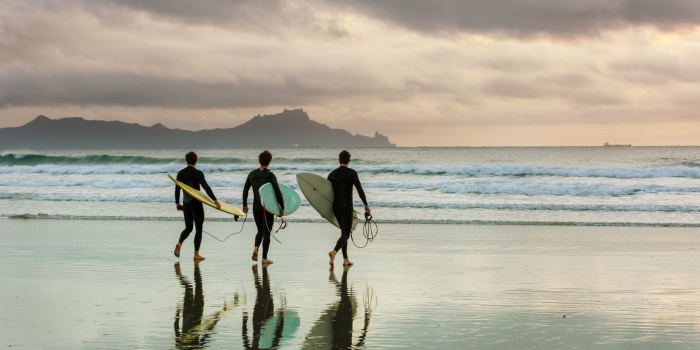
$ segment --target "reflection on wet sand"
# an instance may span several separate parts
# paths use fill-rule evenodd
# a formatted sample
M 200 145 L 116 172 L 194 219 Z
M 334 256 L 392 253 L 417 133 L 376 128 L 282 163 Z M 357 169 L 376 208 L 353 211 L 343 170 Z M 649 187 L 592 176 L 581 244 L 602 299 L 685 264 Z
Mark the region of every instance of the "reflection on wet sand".
M 301 349 L 350 349 L 364 345 L 371 316 L 372 305 L 375 299 L 373 293 L 369 290 L 365 293 L 364 304 L 365 315 L 362 331 L 356 343 L 353 346 L 353 323 L 357 309 L 357 303 L 354 292 L 348 284 L 348 276 L 349 268 L 345 266 L 340 284 L 337 281 L 333 269 L 330 270 L 329 281 L 337 285 L 340 300 L 324 311 L 319 319 L 312 328 Z
M 182 275 L 179 262 L 174 265 L 176 275 L 179 279 L 181 284 L 185 289 L 182 305 L 177 305 L 174 326 L 176 348 L 181 349 L 203 349 L 210 340 L 210 336 L 214 333 L 214 329 L 217 323 L 228 313 L 240 305 L 238 294 L 234 295 L 234 302 L 225 302 L 222 309 L 204 317 L 204 303 L 203 286 L 200 267 L 199 266 L 200 262 L 195 262 L 194 267 L 194 278 L 195 284 L 194 289 L 186 276 Z
M 253 324 L 252 343 L 248 335 L 248 316 L 247 312 L 243 312 L 242 333 L 243 345 L 245 349 L 251 349 L 255 350 L 264 349 L 277 349 L 284 338 L 291 338 L 298 328 L 300 323 L 299 319 L 294 311 L 285 311 L 286 298 L 280 295 L 281 304 L 276 316 L 275 314 L 274 297 L 271 291 L 270 284 L 270 279 L 267 266 L 262 268 L 262 282 L 259 277 L 257 264 L 252 267 L 256 289 L 256 299 L 253 311 Z

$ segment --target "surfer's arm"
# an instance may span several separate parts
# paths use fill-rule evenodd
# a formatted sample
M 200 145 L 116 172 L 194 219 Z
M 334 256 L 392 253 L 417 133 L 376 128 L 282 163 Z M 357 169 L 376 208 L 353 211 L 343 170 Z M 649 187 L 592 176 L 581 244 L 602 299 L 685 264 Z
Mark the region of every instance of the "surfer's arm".
M 272 184 L 275 194 L 277 200 L 282 211 L 284 208 L 284 204 L 283 197 L 279 188 L 279 186 L 275 175 L 271 173 L 270 177 L 270 181 Z
M 206 192 L 211 199 L 216 202 L 217 200 L 213 192 L 208 184 L 205 179 L 204 175 L 200 171 L 199 176 L 199 181 L 201 186 Z
M 179 204 L 180 202 L 180 188 L 176 183 L 175 188 L 175 200 L 176 204 Z
M 365 206 L 366 207 L 368 206 L 365 194 L 360 182 L 359 178 L 356 172 L 353 175 L 353 183 L 361 199 Z
M 248 204 L 247 206 L 248 194 L 250 189 L 252 185 L 250 179 L 251 178 L 247 178 L 244 186 L 243 193 L 243 207 L 246 208 L 247 208 Z
M 208 195 L 214 202 L 216 206 L 217 211 L 218 210 L 222 209 L 220 204 L 210 187 L 206 181 L 203 173 L 199 171 L 199 180 L 201 187 L 205 190 Z

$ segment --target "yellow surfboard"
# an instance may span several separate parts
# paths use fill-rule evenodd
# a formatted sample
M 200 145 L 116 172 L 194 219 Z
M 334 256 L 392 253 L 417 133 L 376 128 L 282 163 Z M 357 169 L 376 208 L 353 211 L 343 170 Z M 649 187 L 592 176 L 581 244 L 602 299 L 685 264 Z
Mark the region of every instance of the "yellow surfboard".
M 167 176 L 181 188 L 181 189 L 187 193 L 195 199 L 211 207 L 216 208 L 216 205 L 212 199 L 208 195 L 189 186 L 177 180 L 170 175 Z M 218 201 L 221 207 L 221 211 L 237 216 L 246 216 L 246 214 L 236 207 L 222 201 Z

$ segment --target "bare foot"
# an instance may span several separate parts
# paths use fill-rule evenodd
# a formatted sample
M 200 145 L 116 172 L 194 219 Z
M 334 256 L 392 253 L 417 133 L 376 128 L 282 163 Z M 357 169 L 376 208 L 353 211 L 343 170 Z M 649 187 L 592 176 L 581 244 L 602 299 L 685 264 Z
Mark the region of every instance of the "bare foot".
M 253 252 L 252 256 L 252 260 L 254 261 L 258 261 L 258 248 L 256 247 Z
M 180 256 L 181 243 L 179 241 L 176 245 L 174 252 L 174 255 L 179 258 Z
M 274 262 L 268 259 L 263 259 L 262 261 L 263 267 L 265 267 L 274 263 Z
M 351 266 L 355 264 L 353 263 L 347 258 L 345 258 L 343 264 L 343 266 Z
M 333 251 L 329 252 L 328 254 L 330 258 L 329 264 L 332 265 L 334 265 L 334 260 L 337 253 L 334 249 Z
M 200 255 L 198 251 L 195 251 L 194 258 L 195 261 L 201 261 L 206 259 L 204 257 Z

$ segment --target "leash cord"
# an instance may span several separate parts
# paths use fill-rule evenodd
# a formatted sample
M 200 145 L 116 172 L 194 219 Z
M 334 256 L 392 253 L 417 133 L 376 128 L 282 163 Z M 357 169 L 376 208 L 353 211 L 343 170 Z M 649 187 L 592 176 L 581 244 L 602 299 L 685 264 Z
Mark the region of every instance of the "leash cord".
M 265 206 L 263 204 L 263 212 L 265 225 L 271 235 L 277 242 L 281 244 L 281 242 L 275 235 L 276 232 L 287 227 L 287 224 L 285 220 L 280 217 L 281 222 L 280 227 L 277 231 L 273 232 L 272 232 L 271 228 L 267 225 L 266 215 L 267 211 Z M 274 226 L 274 215 L 273 217 L 273 228 Z M 282 228 L 282 224 L 284 225 Z
M 372 215 L 365 213 L 365 221 L 363 225 L 363 235 L 366 239 L 366 243 L 361 247 L 355 243 L 353 234 L 355 230 L 352 230 L 350 236 L 353 243 L 357 248 L 363 248 L 367 246 L 371 242 L 375 239 L 378 234 L 378 226 L 376 222 L 372 220 Z M 314 191 L 316 191 L 324 198 L 330 203 L 333 204 L 333 202 L 328 198 L 314 186 L 302 177 L 298 177 L 312 187 Z M 374 225 L 374 228 L 371 226 Z
M 241 233 L 247 220 L 247 213 L 246 215 L 240 230 L 237 232 L 232 233 L 228 235 L 225 239 L 222 240 L 215 236 L 211 234 L 206 231 L 202 230 L 203 232 L 221 242 L 225 242 L 227 239 L 233 235 Z
M 365 219 L 363 226 L 363 235 L 366 240 L 365 244 L 363 246 L 359 246 L 355 243 L 354 238 L 354 232 L 351 232 L 350 236 L 353 243 L 357 248 L 364 248 L 377 237 L 378 233 L 378 226 L 376 222 L 372 220 L 372 215 L 365 213 Z M 374 227 L 371 226 L 374 225 Z

